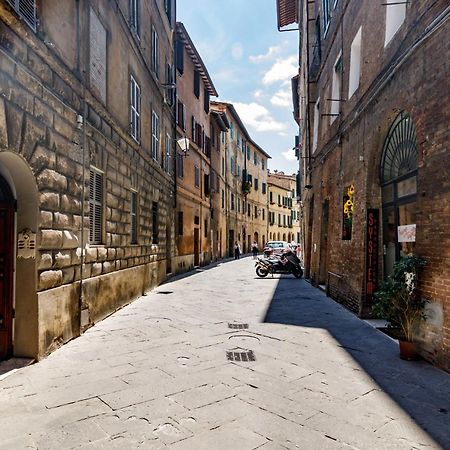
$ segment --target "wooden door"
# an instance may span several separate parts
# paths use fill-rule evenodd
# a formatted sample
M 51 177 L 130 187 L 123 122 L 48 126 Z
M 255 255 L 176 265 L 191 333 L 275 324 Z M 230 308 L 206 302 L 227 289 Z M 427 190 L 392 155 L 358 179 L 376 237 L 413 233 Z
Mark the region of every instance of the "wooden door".
M 12 287 L 13 277 L 13 233 L 14 205 L 12 196 L 9 187 L 0 175 L 0 360 L 8 358 L 12 355 L 12 330 L 13 314 L 12 295 L 13 291 Z

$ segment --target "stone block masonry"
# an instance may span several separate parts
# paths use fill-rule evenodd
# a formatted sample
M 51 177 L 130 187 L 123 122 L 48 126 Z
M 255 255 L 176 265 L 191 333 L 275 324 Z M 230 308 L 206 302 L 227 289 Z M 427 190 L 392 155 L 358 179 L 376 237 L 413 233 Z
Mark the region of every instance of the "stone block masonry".
M 17 198 L 18 232 L 24 216 L 33 215 L 30 226 L 37 239 L 35 259 L 27 262 L 26 274 L 18 265 L 16 284 L 29 277 L 38 281 L 29 285 L 29 304 L 38 303 L 32 318 L 38 350 L 25 349 L 22 354 L 39 358 L 164 280 L 166 272 L 166 256 L 172 252 L 166 245 L 166 224 L 172 224 L 173 180 L 171 175 L 163 170 L 159 162 L 151 158 L 150 153 L 128 135 L 128 130 L 106 106 L 98 101 L 82 83 L 80 73 L 22 24 L 7 7 L 0 6 L 0 174 L 15 187 L 22 181 L 15 175 L 16 167 L 27 167 L 31 189 L 36 191 L 35 201 L 28 204 Z M 89 174 L 91 166 L 103 172 L 104 184 L 102 238 L 100 246 L 89 244 Z M 131 191 L 138 193 L 138 239 L 136 244 L 131 243 Z M 152 212 L 153 201 L 158 203 L 157 231 L 158 243 L 152 242 L 155 233 Z M 122 108 L 129 108 L 127 96 L 124 96 Z M 43 24 L 50 19 L 43 17 Z M 124 84 L 124 93 L 129 87 Z

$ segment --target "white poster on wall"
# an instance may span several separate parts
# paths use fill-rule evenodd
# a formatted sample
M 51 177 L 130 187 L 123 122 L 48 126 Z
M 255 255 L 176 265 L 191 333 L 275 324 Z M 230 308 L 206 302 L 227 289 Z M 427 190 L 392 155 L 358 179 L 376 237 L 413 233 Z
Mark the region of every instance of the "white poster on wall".
M 398 242 L 415 242 L 416 240 L 416 224 L 410 224 L 406 225 L 398 226 Z

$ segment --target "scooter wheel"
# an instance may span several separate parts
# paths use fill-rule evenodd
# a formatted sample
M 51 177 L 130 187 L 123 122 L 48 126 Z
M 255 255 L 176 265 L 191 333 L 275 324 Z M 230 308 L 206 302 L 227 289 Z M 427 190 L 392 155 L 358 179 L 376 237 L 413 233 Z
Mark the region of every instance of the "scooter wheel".
M 262 267 L 258 267 L 257 266 L 256 271 L 257 276 L 263 278 L 267 276 L 268 275 L 268 271 L 264 269 L 260 268 Z
M 297 278 L 301 278 L 303 275 L 303 270 L 300 268 L 301 269 L 295 270 L 292 272 L 294 276 L 295 277 Z

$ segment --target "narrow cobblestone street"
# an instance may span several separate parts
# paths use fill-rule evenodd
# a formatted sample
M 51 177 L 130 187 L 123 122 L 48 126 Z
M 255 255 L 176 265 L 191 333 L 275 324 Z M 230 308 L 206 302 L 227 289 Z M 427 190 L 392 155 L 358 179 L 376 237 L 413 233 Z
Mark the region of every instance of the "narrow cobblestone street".
M 240 449 L 393 449 L 450 448 L 450 376 L 424 362 L 406 362 L 398 359 L 397 343 L 351 314 L 304 281 L 292 277 L 256 279 L 252 259 L 246 258 L 236 262 L 227 262 L 169 282 L 114 314 L 39 363 L 19 370 L 0 382 L 0 448 L 82 449 Z M 252 350 L 255 361 L 227 361 L 227 352 L 239 349 L 239 353 Z M 248 329 L 230 329 L 228 324 L 248 324 Z

